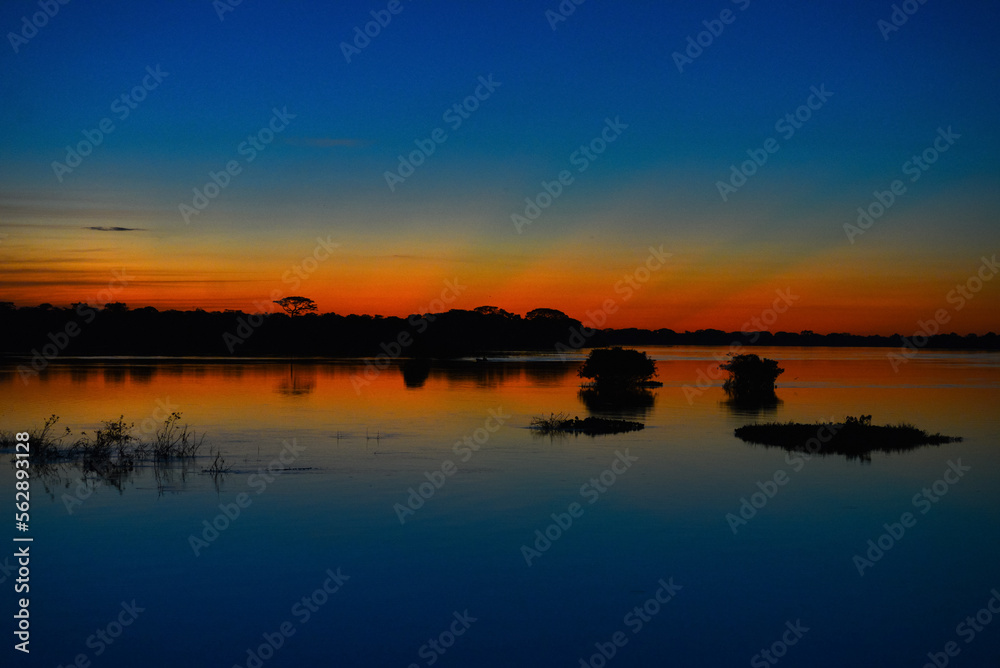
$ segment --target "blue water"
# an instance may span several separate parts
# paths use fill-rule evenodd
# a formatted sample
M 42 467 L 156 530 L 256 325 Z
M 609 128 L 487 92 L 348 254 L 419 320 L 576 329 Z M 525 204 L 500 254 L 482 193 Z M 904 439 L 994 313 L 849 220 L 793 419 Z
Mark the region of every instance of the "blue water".
M 4 367 L 2 429 L 18 430 L 56 412 L 75 432 L 122 413 L 138 422 L 156 412 L 157 400 L 175 404 L 234 468 L 219 484 L 203 472 L 209 456 L 161 481 L 146 467 L 118 489 L 102 484 L 78 503 L 70 502 L 81 473 L 71 467 L 32 484 L 31 658 L 12 651 L 13 575 L 4 581 L 4 665 L 71 665 L 79 654 L 96 666 L 495 666 L 702 666 L 769 665 L 761 650 L 787 666 L 921 666 L 952 641 L 956 666 L 995 666 L 1000 655 L 1000 616 L 978 627 L 958 625 L 987 606 L 1000 582 L 999 355 L 925 354 L 894 374 L 879 350 L 767 350 L 788 369 L 778 389 L 781 405 L 755 416 L 732 411 L 715 385 L 688 402 L 683 391 L 718 350 L 655 349 L 663 382 L 650 409 L 638 412 L 647 429 L 617 436 L 545 438 L 527 429 L 531 416 L 563 411 L 584 416 L 572 363 L 514 358 L 481 368 L 472 363 L 432 369 L 422 387 L 406 388 L 396 367 L 385 370 L 358 395 L 350 382 L 364 367 L 355 362 L 288 364 L 157 363 L 151 371 L 127 360 L 61 364 L 29 386 Z M 857 461 L 832 456 L 805 461 L 778 449 L 748 446 L 731 435 L 735 427 L 758 419 L 811 421 L 873 412 L 875 423 L 908 421 L 928 430 L 963 436 L 964 442 Z M 855 559 L 908 511 L 914 522 L 860 573 Z M 731 519 L 761 486 L 774 494 L 734 533 Z M 441 485 L 401 524 L 399 509 L 429 476 Z M 285 450 L 286 470 L 266 478 L 260 473 Z M 0 490 L 13 496 L 13 468 L 0 467 Z M 943 479 L 934 502 L 913 498 Z M 203 521 L 223 527 L 207 541 Z M 270 637 L 259 663 L 247 653 L 263 644 Z M 554 540 L 535 542 L 546 529 Z

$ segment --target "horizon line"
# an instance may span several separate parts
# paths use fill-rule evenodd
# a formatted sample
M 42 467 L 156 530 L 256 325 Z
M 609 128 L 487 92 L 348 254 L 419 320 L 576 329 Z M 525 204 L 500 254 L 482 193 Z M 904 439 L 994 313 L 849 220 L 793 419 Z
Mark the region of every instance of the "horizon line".
M 842 332 L 832 332 L 821 333 L 807 328 L 799 331 L 758 329 L 752 330 L 729 330 L 709 327 L 692 330 L 676 330 L 666 326 L 653 328 L 632 326 L 616 327 L 589 327 L 587 322 L 552 307 L 539 307 L 530 310 L 523 315 L 496 306 L 486 305 L 466 309 L 455 308 L 437 312 L 414 312 L 403 315 L 388 315 L 376 313 L 339 313 L 335 311 L 302 313 L 293 315 L 282 312 L 279 307 L 269 311 L 248 311 L 230 308 L 211 310 L 200 307 L 186 309 L 176 308 L 163 309 L 150 305 L 132 307 L 123 302 L 107 302 L 97 308 L 89 302 L 76 302 L 63 306 L 42 302 L 35 306 L 25 305 L 18 306 L 14 301 L 0 300 L 0 305 L 11 304 L 15 310 L 26 309 L 35 309 L 47 304 L 53 309 L 68 310 L 83 304 L 93 311 L 106 311 L 109 304 L 122 304 L 128 313 L 145 309 L 152 309 L 158 313 L 169 312 L 189 313 L 230 314 L 249 316 L 256 315 L 281 315 L 291 318 L 311 316 L 364 317 L 384 319 L 393 318 L 404 320 L 414 316 L 439 315 L 455 312 L 477 313 L 480 308 L 495 308 L 526 321 L 528 313 L 538 310 L 554 311 L 579 324 L 585 329 L 600 332 L 619 332 L 630 330 L 653 333 L 667 331 L 676 334 L 692 334 L 712 332 L 742 336 L 757 334 L 831 337 L 842 336 L 891 339 L 897 337 L 905 341 L 920 336 L 927 338 L 938 336 L 979 337 L 998 336 L 992 329 L 984 333 L 972 332 L 963 333 L 938 331 L 931 334 L 920 330 L 908 335 L 895 332 L 890 334 Z

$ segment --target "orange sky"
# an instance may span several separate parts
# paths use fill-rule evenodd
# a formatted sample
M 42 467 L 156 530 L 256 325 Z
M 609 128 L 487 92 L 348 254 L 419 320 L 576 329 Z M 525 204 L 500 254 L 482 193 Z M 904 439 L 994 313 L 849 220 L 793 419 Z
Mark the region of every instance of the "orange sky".
M 779 246 L 734 244 L 730 240 L 664 239 L 607 246 L 601 235 L 542 238 L 526 248 L 513 242 L 489 244 L 475 237 L 438 239 L 421 235 L 380 244 L 358 235 L 299 234 L 292 244 L 274 232 L 257 233 L 238 241 L 197 228 L 182 236 L 152 231 L 108 232 L 39 229 L 9 237 L 0 248 L 3 260 L 2 295 L 18 304 L 123 301 L 134 307 L 254 310 L 254 303 L 299 294 L 315 299 L 322 312 L 404 315 L 418 311 L 496 305 L 521 315 L 536 307 L 557 308 L 581 320 L 604 311 L 605 302 L 612 300 L 605 327 L 661 327 L 677 330 L 758 328 L 751 319 L 763 318 L 759 327 L 767 330 L 911 334 L 940 308 L 947 312 L 946 332 L 979 333 L 998 330 L 1000 282 L 987 281 L 970 299 L 947 298 L 956 285 L 964 285 L 982 265 L 981 253 L 955 252 L 943 256 L 904 247 L 893 253 L 842 244 L 793 261 L 779 259 Z M 670 255 L 661 261 L 652 255 L 651 248 Z M 779 294 L 791 295 L 787 309 Z M 115 283 L 116 271 L 128 284 Z M 777 300 L 779 313 L 768 313 Z
M 251 310 L 282 295 L 312 297 L 323 312 L 407 315 L 418 310 L 495 305 L 517 313 L 548 306 L 582 319 L 614 299 L 608 327 L 737 330 L 766 315 L 781 289 L 797 296 L 788 311 L 758 325 L 771 330 L 912 334 L 941 308 L 949 321 L 942 329 L 965 334 L 1000 330 L 1000 281 L 988 281 L 971 299 L 948 296 L 1000 250 L 997 113 L 995 3 L 964 12 L 941 3 L 891 39 L 876 30 L 871 2 L 851 7 L 818 4 L 756 20 L 753 30 L 734 29 L 692 64 L 674 68 L 665 36 L 680 44 L 703 22 L 703 3 L 648 3 L 637 13 L 607 2 L 576 15 L 556 32 L 540 18 L 531 28 L 519 3 L 464 4 L 461 12 L 413 12 L 409 29 L 348 64 L 330 34 L 330 16 L 304 22 L 275 2 L 207 34 L 189 28 L 205 18 L 194 2 L 162 12 L 155 3 L 131 3 L 129 13 L 109 12 L 101 2 L 75 8 L 105 32 L 50 25 L 43 41 L 0 52 L 5 85 L 0 141 L 0 299 L 23 305 L 116 299 L 135 307 Z M 671 257 L 636 290 L 618 285 L 660 247 Z M 437 302 L 448 280 L 468 286 L 449 304 Z M 329 259 L 313 260 L 318 237 L 340 245 Z M 509 48 L 538 26 L 546 37 L 525 48 Z M 132 279 L 111 294 L 112 272 L 124 270 Z M 294 40 L 260 40 L 260 30 L 296 35 Z M 126 113 L 111 100 L 138 90 Z M 860 211 L 875 218 L 854 234 Z M 454 104 L 474 104 L 454 123 Z M 789 55 L 775 58 L 769 43 L 779 44 Z M 843 34 L 858 36 L 845 49 Z

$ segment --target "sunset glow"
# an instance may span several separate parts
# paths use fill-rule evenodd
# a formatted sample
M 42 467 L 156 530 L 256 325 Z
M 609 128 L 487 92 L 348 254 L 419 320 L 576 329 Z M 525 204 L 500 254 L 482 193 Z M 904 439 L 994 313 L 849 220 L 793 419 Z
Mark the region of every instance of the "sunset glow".
M 304 294 L 324 312 L 406 315 L 434 304 L 449 280 L 465 287 L 447 308 L 494 305 L 522 315 L 535 307 L 557 308 L 582 321 L 614 299 L 607 327 L 737 330 L 766 314 L 780 289 L 798 297 L 766 330 L 907 334 L 940 309 L 949 311 L 948 329 L 964 334 L 996 331 L 1000 292 L 993 281 L 961 300 L 948 295 L 974 277 L 1000 250 L 996 173 L 998 92 L 981 65 L 997 55 L 988 21 L 967 21 L 961 11 L 929 7 L 897 34 L 876 30 L 882 7 L 821 8 L 809 15 L 743 1 L 733 4 L 734 22 L 690 63 L 673 56 L 701 26 L 702 4 L 642 9 L 643 21 L 610 7 L 588 6 L 565 24 L 524 20 L 520 8 L 494 7 L 488 31 L 458 42 L 429 40 L 417 54 L 406 49 L 412 38 L 443 27 L 434 11 L 406 11 L 363 51 L 344 53 L 331 33 L 357 19 L 351 7 L 296 9 L 243 5 L 219 22 L 213 11 L 150 16 L 123 2 L 106 11 L 74 6 L 27 43 L 5 52 L 0 169 L 0 298 L 20 306 L 105 301 L 116 271 L 131 277 L 112 297 L 135 307 L 257 310 L 277 296 Z M 295 28 L 295 47 L 258 49 L 246 35 Z M 621 287 L 646 261 L 652 247 L 670 258 L 635 287 Z M 482 22 L 474 8 L 453 8 L 446 23 L 455 28 Z M 112 60 L 90 45 L 96 40 L 115 44 Z M 17 24 L 19 8 L 0 11 L 3 25 Z M 199 58 L 188 51 L 204 39 L 213 46 Z M 797 50 L 795 59 L 770 53 L 773 45 Z

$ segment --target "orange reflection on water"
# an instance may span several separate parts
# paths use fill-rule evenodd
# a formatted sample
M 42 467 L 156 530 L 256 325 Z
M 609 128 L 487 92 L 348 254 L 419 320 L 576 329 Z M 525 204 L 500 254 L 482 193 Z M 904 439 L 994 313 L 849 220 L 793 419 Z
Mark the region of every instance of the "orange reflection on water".
M 382 371 L 360 362 L 296 363 L 171 363 L 159 365 L 104 362 L 100 363 L 54 365 L 26 385 L 9 369 L 1 375 L 0 393 L 5 407 L 4 423 L 20 422 L 11 429 L 38 424 L 51 413 L 59 414 L 62 424 L 75 429 L 92 428 L 105 419 L 116 419 L 120 414 L 137 423 L 152 417 L 163 418 L 171 411 L 181 411 L 186 423 L 265 427 L 287 419 L 289 412 L 303 428 L 354 432 L 367 426 L 373 433 L 389 424 L 400 426 L 480 406 L 486 394 L 493 405 L 527 410 L 525 388 L 555 392 L 570 387 L 566 408 L 571 406 L 578 380 L 566 364 L 527 365 L 492 365 L 452 364 L 429 368 L 415 378 L 395 363 Z
M 433 433 L 462 416 L 486 415 L 488 408 L 501 408 L 524 427 L 532 416 L 560 412 L 585 416 L 589 407 L 580 399 L 579 357 L 575 361 L 418 362 L 392 363 L 382 371 L 362 361 L 276 362 L 187 361 L 154 364 L 124 361 L 55 364 L 25 385 L 12 367 L 4 367 L 0 380 L 4 429 L 13 430 L 41 424 L 53 412 L 72 430 L 92 429 L 102 421 L 124 417 L 148 429 L 176 409 L 191 426 L 245 432 L 263 432 L 286 424 L 328 435 L 347 434 Z M 781 404 L 759 412 L 760 419 L 805 420 L 871 413 L 876 423 L 907 421 L 932 430 L 943 430 L 991 415 L 1000 386 L 1000 366 L 997 355 L 923 354 L 894 370 L 883 349 L 822 349 L 762 348 L 753 352 L 776 359 L 785 370 L 778 380 L 777 394 Z M 718 358 L 725 359 L 725 348 L 651 348 L 663 387 L 652 391 L 648 405 L 633 413 L 660 424 L 690 424 L 741 414 L 725 404 Z

